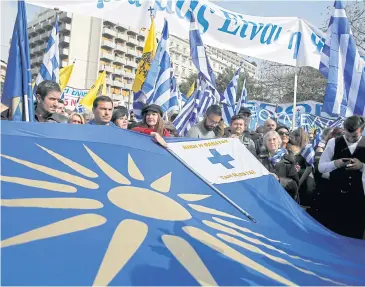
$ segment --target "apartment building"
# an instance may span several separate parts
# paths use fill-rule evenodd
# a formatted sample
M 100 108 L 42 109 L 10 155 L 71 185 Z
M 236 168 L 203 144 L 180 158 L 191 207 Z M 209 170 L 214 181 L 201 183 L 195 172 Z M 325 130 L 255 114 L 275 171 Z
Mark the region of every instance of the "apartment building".
M 137 30 L 127 26 L 101 19 L 64 12 L 59 13 L 60 53 L 60 60 L 61 68 L 75 62 L 75 66 L 68 85 L 75 88 L 86 89 L 91 87 L 95 81 L 99 72 L 105 70 L 107 75 L 107 94 L 115 101 L 127 103 L 132 93 L 132 87 L 137 66 L 142 54 L 144 44 L 148 30 Z M 30 47 L 32 75 L 34 79 L 37 76 L 46 46 L 55 21 L 56 11 L 52 10 L 47 10 L 36 16 L 34 20 L 28 23 L 28 31 Z M 190 49 L 188 40 L 170 35 L 170 54 L 173 61 L 178 84 L 183 81 L 196 71 L 190 57 Z M 210 57 L 213 68 L 216 73 L 220 73 L 227 67 L 236 68 L 243 62 L 245 70 L 254 75 L 257 68 L 238 54 L 207 46 L 207 52 Z

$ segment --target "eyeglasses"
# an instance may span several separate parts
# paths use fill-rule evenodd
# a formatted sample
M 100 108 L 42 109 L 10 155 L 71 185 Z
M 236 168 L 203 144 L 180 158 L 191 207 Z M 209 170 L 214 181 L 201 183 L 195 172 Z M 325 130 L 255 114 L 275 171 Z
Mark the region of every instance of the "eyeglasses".
M 214 121 L 212 120 L 208 117 L 206 118 L 210 124 L 215 126 L 219 125 L 219 122 Z
M 279 132 L 280 137 L 281 136 L 285 136 L 283 135 L 288 136 L 291 135 L 289 134 L 291 133 L 280 131 L 282 132 Z

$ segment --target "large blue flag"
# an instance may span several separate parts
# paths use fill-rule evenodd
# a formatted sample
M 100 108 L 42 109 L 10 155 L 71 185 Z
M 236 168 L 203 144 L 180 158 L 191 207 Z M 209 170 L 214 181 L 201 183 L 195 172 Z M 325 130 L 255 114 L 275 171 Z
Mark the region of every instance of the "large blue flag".
M 131 131 L 91 125 L 60 125 L 13 122 L 3 122 L 1 133 L 2 146 L 1 209 L 1 278 L 3 285 L 30 286 L 190 286 L 207 285 L 211 286 L 284 285 L 314 286 L 365 285 L 365 241 L 352 239 L 335 234 L 319 224 L 295 203 L 272 175 L 235 139 L 218 139 L 186 142 L 182 139 L 171 139 L 168 150 L 161 148 L 148 137 Z M 187 166 L 183 165 L 170 151 L 180 155 Z
M 365 62 L 361 59 L 357 48 L 356 43 L 351 31 L 351 25 L 347 17 L 342 1 L 335 1 L 334 7 L 335 7 L 333 16 L 331 18 L 328 30 L 326 42 L 322 52 L 322 56 L 320 69 L 324 75 L 328 76 L 327 84 L 323 107 L 323 111 L 337 115 L 347 117 L 355 114 L 365 116 Z
M 9 107 L 9 118 L 15 121 L 34 121 L 34 107 L 31 83 L 32 83 L 30 61 L 30 56 L 28 39 L 26 11 L 24 1 L 18 1 L 18 12 L 13 32 L 9 54 L 7 69 L 1 101 L 5 106 Z

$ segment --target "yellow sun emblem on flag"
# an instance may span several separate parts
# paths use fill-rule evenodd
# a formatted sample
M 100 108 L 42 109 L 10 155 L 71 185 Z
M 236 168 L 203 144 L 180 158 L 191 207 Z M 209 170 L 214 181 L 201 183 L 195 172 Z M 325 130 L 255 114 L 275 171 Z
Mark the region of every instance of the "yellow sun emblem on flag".
M 213 195 L 185 193 L 178 194 L 179 202 L 168 195 L 173 185 L 171 172 L 162 176 L 143 188 L 133 185 L 133 180 L 144 184 L 146 179 L 129 153 L 127 163 L 128 177 L 122 174 L 106 162 L 89 148 L 84 145 L 85 150 L 96 165 L 109 179 L 119 185 L 107 191 L 108 203 L 137 216 L 141 219 L 125 218 L 116 226 L 93 282 L 93 286 L 104 286 L 108 285 L 136 253 L 146 238 L 150 227 L 143 219 L 148 218 L 156 220 L 176 222 L 184 222 L 182 229 L 188 236 L 197 240 L 221 254 L 282 284 L 289 285 L 296 285 L 294 282 L 253 260 L 232 246 L 240 247 L 245 251 L 250 251 L 265 257 L 277 263 L 290 266 L 296 270 L 335 284 L 339 283 L 320 276 L 309 270 L 296 266 L 292 261 L 300 261 L 318 265 L 324 265 L 287 253 L 276 246 L 287 244 L 270 238 L 240 225 L 247 220 L 225 212 L 195 202 L 203 201 Z M 101 226 L 107 222 L 107 218 L 103 216 L 89 211 L 104 209 L 104 203 L 91 198 L 67 197 L 46 197 L 37 198 L 2 199 L 1 203 L 2 207 L 27 208 L 74 209 L 85 210 L 84 214 L 71 217 L 1 240 L 2 249 L 17 245 L 82 231 Z M 0 181 L 61 193 L 77 193 L 78 188 L 84 188 L 91 191 L 96 190 L 103 192 L 102 188 L 92 180 L 99 177 L 97 173 L 82 165 L 68 158 L 45 147 L 38 145 L 38 147 L 76 172 L 78 175 L 65 172 L 32 162 L 7 155 L 1 154 L 2 158 L 16 163 L 54 178 L 62 179 L 66 184 L 9 176 L 2 176 Z M 197 251 L 186 239 L 175 235 L 164 234 L 160 237 L 164 245 L 192 277 L 201 285 L 218 285 L 211 273 Z M 214 236 L 204 230 L 189 223 L 196 212 L 210 215 L 212 220 L 202 220 L 203 226 L 211 231 L 216 232 Z M 241 224 L 233 223 L 233 219 Z

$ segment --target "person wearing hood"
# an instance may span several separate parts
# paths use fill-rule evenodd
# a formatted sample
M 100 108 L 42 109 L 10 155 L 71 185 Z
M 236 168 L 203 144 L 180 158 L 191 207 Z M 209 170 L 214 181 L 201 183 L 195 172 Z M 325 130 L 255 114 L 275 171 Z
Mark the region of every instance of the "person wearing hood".
M 281 148 L 281 139 L 279 135 L 276 131 L 270 131 L 265 134 L 263 139 L 264 145 L 266 149 L 266 153 L 262 153 L 260 156 L 260 161 L 266 168 L 280 183 L 283 187 L 294 200 L 299 203 L 299 196 L 298 189 L 299 177 L 295 167 L 295 162 L 292 156 L 289 155 L 286 149 Z
M 138 126 L 131 129 L 131 130 L 149 135 L 151 135 L 151 133 L 156 133 L 163 137 L 168 137 L 171 135 L 170 134 L 166 128 L 165 129 L 163 118 L 162 120 L 163 112 L 160 106 L 155 104 L 152 104 L 147 106 L 142 110 L 142 115 L 143 119 L 141 124 Z

